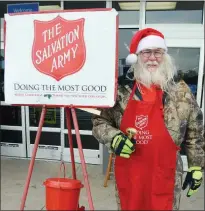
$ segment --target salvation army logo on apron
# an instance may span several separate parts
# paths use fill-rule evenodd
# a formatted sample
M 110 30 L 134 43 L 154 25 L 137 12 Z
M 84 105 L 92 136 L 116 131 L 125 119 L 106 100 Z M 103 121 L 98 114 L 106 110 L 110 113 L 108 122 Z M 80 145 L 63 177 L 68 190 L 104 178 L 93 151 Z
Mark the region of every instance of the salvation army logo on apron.
M 86 56 L 86 48 L 84 40 L 84 25 L 85 19 L 83 18 L 75 20 L 67 20 L 59 16 L 50 21 L 42 21 L 34 20 L 34 38 L 32 50 L 32 60 L 35 67 L 38 71 L 44 74 L 48 75 L 52 77 L 58 81 L 67 76 L 75 73 L 81 70 L 85 62 Z
M 141 130 L 147 126 L 148 124 L 148 116 L 146 115 L 147 116 L 141 115 L 137 116 L 136 117 L 135 124 L 136 128 L 140 129 Z
M 151 135 L 149 129 L 146 129 L 146 128 L 148 125 L 148 115 L 137 115 L 135 121 L 135 127 L 138 129 L 137 132 L 134 137 L 136 141 L 136 144 L 148 144 L 152 139 L 152 133 Z

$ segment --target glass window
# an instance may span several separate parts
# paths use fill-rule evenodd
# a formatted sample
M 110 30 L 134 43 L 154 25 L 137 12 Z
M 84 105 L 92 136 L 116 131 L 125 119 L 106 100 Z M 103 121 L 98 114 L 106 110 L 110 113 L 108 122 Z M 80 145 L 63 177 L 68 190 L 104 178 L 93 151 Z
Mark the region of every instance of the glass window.
M 4 101 L 5 100 L 4 91 L 4 52 L 2 49 L 0 52 L 0 101 Z
M 0 18 L 0 49 L 3 49 L 4 46 L 3 45 L 4 38 L 3 34 L 4 30 L 4 18 Z
M 182 73 L 183 78 L 185 81 L 190 87 L 194 95 L 196 96 L 197 91 L 198 77 L 199 65 L 200 49 L 198 48 L 185 48 L 169 47 L 168 50 L 168 52 L 175 60 L 176 65 L 178 70 L 181 75 Z
M 130 67 L 126 65 L 125 60 L 129 53 L 129 48 L 131 40 L 133 36 L 138 30 L 139 29 L 120 29 L 119 32 L 119 76 L 126 75 L 126 73 L 129 68 Z
M 13 106 L 0 106 L 0 125 L 20 126 L 22 125 L 21 120 L 21 107 Z M 4 91 L 4 52 L 2 49 L 0 52 L 0 101 L 4 101 L 5 100 Z
M 78 122 L 79 130 L 92 130 L 92 125 L 93 127 L 91 120 L 92 114 L 88 112 L 83 111 L 78 109 L 76 109 L 77 120 Z M 66 116 L 66 112 L 65 114 L 65 124 L 64 126 L 67 130 Z M 71 117 L 71 128 L 74 129 L 73 121 Z
M 99 150 L 99 143 L 93 136 L 89 135 L 81 135 L 82 148 L 84 149 L 88 149 Z M 73 148 L 78 148 L 76 137 L 76 135 L 72 135 L 73 143 Z M 66 133 L 65 138 L 65 147 L 68 148 L 69 146 L 68 136 Z
M 60 6 L 61 5 L 60 1 L 39 1 L 39 6 L 45 6 L 52 5 L 56 5 Z
M 42 145 L 51 145 L 58 146 L 62 145 L 59 143 L 61 142 L 60 139 L 60 133 L 50 132 L 42 132 L 41 135 L 39 144 Z M 36 131 L 31 131 L 30 134 L 30 143 L 33 144 L 34 144 L 36 136 L 37 131 L 36 133 Z M 52 146 L 51 147 L 52 149 Z
M 64 9 L 81 9 L 96 8 L 105 8 L 106 6 L 106 1 L 64 1 Z
M 140 11 L 139 13 L 140 7 L 140 1 L 113 1 L 112 4 L 112 8 L 114 8 L 118 11 L 119 17 L 119 24 L 122 25 L 128 25 L 132 24 L 137 25 L 139 24 L 139 19 Z
M 47 108 L 46 115 L 44 120 L 44 124 L 43 127 L 55 127 L 60 128 L 60 108 Z M 41 114 L 42 108 L 36 107 L 29 107 L 29 112 L 30 126 L 38 127 Z
M 22 143 L 22 132 L 20 131 L 4 130 L 1 130 L 0 137 L 1 139 L 0 140 L 1 142 L 14 143 Z
M 173 23 L 195 24 L 199 24 L 203 22 L 203 8 L 204 2 L 202 1 L 177 1 L 163 2 L 157 1 L 159 2 L 148 1 L 146 4 L 146 22 L 147 24 L 168 23 Z
M 138 30 L 139 29 L 120 29 L 119 32 L 119 59 L 125 59 L 129 53 L 129 48 L 131 40 L 133 36 Z
M 21 107 L 13 106 L 0 106 L 0 125 L 4 125 L 17 126 L 21 126 Z
M 202 86 L 202 93 L 201 97 L 202 95 L 201 99 L 200 108 L 201 106 L 203 113 L 204 111 L 203 107 L 204 105 L 204 98 L 205 92 L 204 94 L 205 90 L 204 91 L 205 87 L 205 76 L 204 71 L 203 69 L 203 73 Z
M 200 107 L 201 107 L 203 112 L 204 112 L 204 108 L 203 105 L 204 107 L 204 103 L 205 89 L 204 91 L 205 85 L 205 75 L 203 70 L 203 76 L 202 83 L 202 87 L 201 100 Z M 204 134 L 205 136 L 205 132 L 204 130 Z

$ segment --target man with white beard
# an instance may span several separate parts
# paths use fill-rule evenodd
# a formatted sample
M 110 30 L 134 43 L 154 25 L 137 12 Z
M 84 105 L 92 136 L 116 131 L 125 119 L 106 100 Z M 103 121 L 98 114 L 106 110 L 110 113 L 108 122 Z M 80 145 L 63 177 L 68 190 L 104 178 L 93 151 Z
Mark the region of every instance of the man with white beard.
M 128 80 L 119 83 L 116 103 L 113 108 L 103 109 L 100 116 L 95 115 L 92 119 L 93 125 L 93 135 L 99 142 L 107 146 L 110 152 L 115 155 L 114 169 L 116 189 L 116 197 L 119 210 L 179 210 L 181 190 L 185 190 L 189 185 L 187 196 L 189 197 L 200 188 L 202 180 L 202 169 L 204 162 L 203 115 L 195 99 L 186 83 L 178 77 L 175 66 L 171 58 L 168 54 L 166 44 L 162 33 L 152 28 L 148 28 L 138 31 L 133 37 L 130 44 L 130 53 L 126 60 L 131 66 L 127 76 Z M 180 145 L 184 142 L 189 168 L 184 182 L 182 186 L 182 180 L 183 168 L 180 153 Z

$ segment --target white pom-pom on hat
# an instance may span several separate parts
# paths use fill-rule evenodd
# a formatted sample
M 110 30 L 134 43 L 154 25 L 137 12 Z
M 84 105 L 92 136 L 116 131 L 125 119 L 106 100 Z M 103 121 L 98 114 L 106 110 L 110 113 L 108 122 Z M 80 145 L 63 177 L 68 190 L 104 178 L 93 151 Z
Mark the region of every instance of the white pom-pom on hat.
M 126 63 L 127 65 L 131 65 L 137 63 L 137 55 L 133 53 L 134 54 L 129 54 L 126 58 Z
M 137 53 L 145 49 L 154 48 L 161 48 L 167 51 L 166 42 L 165 44 L 164 36 L 162 33 L 152 28 L 144 28 L 146 29 L 139 30 L 133 37 L 131 41 L 130 46 L 129 54 L 126 59 L 126 64 L 131 65 L 137 63 Z

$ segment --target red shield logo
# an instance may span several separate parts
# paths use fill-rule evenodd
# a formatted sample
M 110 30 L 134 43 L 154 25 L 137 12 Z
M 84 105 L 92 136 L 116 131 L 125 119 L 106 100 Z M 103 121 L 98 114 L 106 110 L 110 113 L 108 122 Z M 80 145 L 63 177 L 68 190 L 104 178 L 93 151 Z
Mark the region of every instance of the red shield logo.
M 136 116 L 135 124 L 136 128 L 140 129 L 141 130 L 147 126 L 148 124 L 148 116 L 140 115 L 138 116 Z
M 75 73 L 81 70 L 85 62 L 86 56 L 86 51 L 84 39 L 84 18 L 76 20 L 66 20 L 58 15 L 56 18 L 50 21 L 34 21 L 34 39 L 32 51 L 32 60 L 34 65 L 36 69 L 42 73 L 50 76 L 54 78 L 58 81 L 67 76 Z

